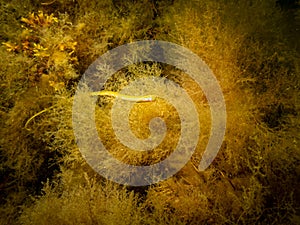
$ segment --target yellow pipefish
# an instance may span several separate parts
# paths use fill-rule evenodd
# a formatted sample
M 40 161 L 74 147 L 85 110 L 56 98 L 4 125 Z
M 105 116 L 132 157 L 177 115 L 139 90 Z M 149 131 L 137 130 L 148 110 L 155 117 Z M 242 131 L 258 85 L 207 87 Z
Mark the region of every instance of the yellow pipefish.
M 99 91 L 97 92 L 91 92 L 90 95 L 93 96 L 110 96 L 121 99 L 126 101 L 141 102 L 150 102 L 155 101 L 157 97 L 154 95 L 153 95 L 134 96 L 122 94 L 117 92 L 109 91 Z M 28 125 L 34 118 L 47 111 L 54 107 L 55 106 L 51 106 L 51 107 L 45 109 L 35 114 L 31 117 L 29 118 L 25 124 L 25 128 L 28 130 L 29 130 L 27 127 Z
M 122 100 L 138 102 L 149 102 L 157 100 L 155 95 L 151 95 L 135 96 L 127 95 L 116 92 L 110 91 L 100 91 L 98 92 L 91 92 L 91 96 L 110 96 L 121 99 Z

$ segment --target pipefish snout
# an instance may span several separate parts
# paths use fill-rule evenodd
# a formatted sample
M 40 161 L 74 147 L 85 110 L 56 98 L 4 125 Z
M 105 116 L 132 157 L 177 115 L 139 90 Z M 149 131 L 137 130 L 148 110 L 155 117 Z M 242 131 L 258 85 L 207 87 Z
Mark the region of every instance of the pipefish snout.
M 151 102 L 156 100 L 157 96 L 153 95 L 152 95 L 134 96 L 122 94 L 117 92 L 109 91 L 101 91 L 97 92 L 91 92 L 91 96 L 110 96 L 121 99 L 121 100 L 137 102 Z

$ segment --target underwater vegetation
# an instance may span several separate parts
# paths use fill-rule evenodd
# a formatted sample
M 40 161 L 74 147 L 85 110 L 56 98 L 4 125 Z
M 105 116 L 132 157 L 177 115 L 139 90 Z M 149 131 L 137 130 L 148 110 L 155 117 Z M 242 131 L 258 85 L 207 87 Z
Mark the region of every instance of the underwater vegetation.
M 252 0 L 207 0 L 197 1 L 169 0 L 165 1 L 145 0 L 120 1 L 114 0 L 51 0 L 47 1 L 29 0 L 0 0 L 0 82 L 0 136 L 0 224 L 194 224 L 300 224 L 300 136 L 299 97 L 300 81 L 300 8 L 298 1 Z M 132 187 L 115 183 L 102 177 L 88 165 L 78 148 L 73 131 L 72 116 L 72 105 L 78 82 L 91 63 L 104 53 L 118 46 L 140 40 L 163 40 L 186 47 L 203 59 L 214 73 L 221 87 L 226 104 L 227 118 L 225 138 L 216 158 L 205 171 L 199 171 L 198 166 L 209 139 L 211 120 L 209 105 L 204 93 L 194 80 L 185 73 L 168 64 L 148 62 L 133 64 L 120 70 L 108 79 L 104 86 L 107 95 L 99 95 L 95 109 L 95 122 L 99 136 L 110 153 L 119 160 L 132 165 L 149 165 L 159 162 L 170 155 L 180 138 L 180 118 L 175 108 L 162 98 L 134 105 L 129 116 L 129 124 L 136 137 L 144 139 L 150 135 L 149 122 L 153 117 L 160 117 L 165 121 L 167 132 L 160 146 L 149 152 L 134 151 L 123 146 L 115 135 L 110 114 L 116 94 L 137 79 L 152 77 L 169 79 L 185 90 L 193 101 L 199 117 L 201 132 L 195 152 L 187 164 L 171 178 L 145 187 Z

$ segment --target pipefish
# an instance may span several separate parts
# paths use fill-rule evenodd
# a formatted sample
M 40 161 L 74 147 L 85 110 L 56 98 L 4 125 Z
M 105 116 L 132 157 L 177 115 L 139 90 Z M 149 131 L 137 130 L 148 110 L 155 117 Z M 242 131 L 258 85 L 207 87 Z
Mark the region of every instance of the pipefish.
M 89 94 L 92 96 L 109 96 L 117 98 L 125 101 L 142 102 L 151 102 L 156 100 L 157 98 L 157 96 L 153 95 L 148 95 L 134 96 L 123 94 L 116 92 L 112 91 L 108 91 L 102 90 L 104 91 L 92 92 Z M 28 124 L 36 117 L 49 110 L 55 106 L 51 106 L 51 107 L 44 109 L 35 114 L 31 117 L 29 118 L 25 124 L 25 129 L 29 130 L 31 130 L 27 128 Z
M 91 96 L 110 96 L 121 99 L 121 100 L 137 102 L 148 102 L 155 101 L 157 97 L 154 95 L 150 95 L 134 96 L 123 94 L 117 92 L 111 91 L 101 91 L 97 92 L 91 92 Z

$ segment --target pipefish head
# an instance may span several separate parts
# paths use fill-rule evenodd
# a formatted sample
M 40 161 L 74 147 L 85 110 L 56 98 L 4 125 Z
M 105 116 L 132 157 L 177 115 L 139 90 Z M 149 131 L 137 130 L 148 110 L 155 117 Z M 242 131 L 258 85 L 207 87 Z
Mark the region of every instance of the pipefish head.
M 158 97 L 154 95 L 146 95 L 141 97 L 139 102 L 150 102 L 155 101 Z

